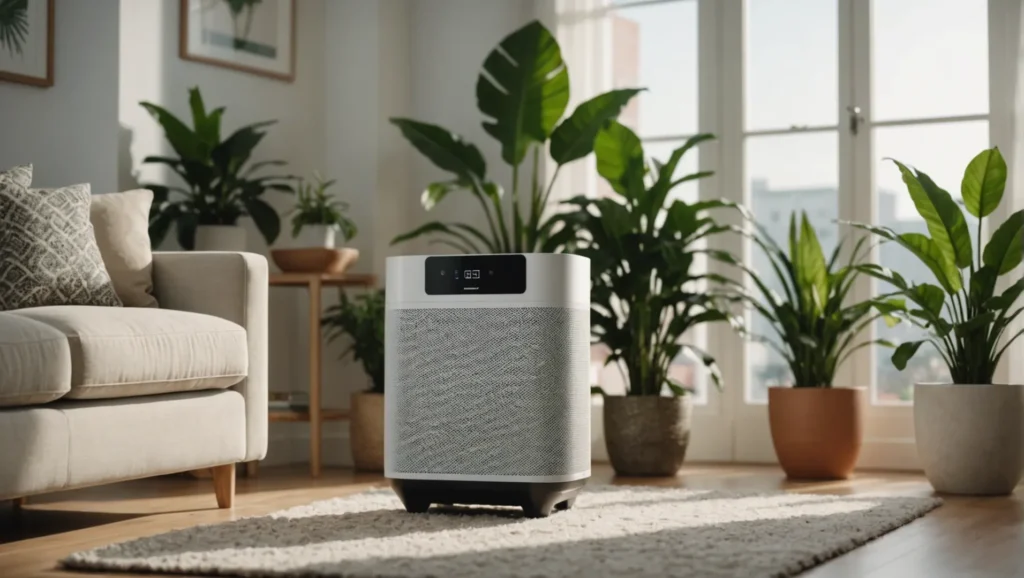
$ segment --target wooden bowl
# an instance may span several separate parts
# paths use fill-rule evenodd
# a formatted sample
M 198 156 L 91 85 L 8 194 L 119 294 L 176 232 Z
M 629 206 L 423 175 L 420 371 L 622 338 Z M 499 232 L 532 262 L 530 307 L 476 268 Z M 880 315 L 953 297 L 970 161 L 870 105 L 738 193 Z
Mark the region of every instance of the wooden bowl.
M 358 260 L 359 250 L 350 248 L 332 249 L 324 248 L 298 248 L 294 249 L 273 249 L 271 253 L 272 259 L 283 272 L 310 273 L 321 273 L 338 274 L 342 273 Z

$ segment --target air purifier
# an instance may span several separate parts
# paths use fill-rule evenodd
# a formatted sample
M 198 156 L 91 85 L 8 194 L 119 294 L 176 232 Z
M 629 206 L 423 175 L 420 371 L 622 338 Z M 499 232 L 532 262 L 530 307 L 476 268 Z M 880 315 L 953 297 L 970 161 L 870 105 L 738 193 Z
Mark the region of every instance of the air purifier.
M 542 517 L 571 506 L 590 474 L 590 260 L 568 254 L 496 254 L 448 256 L 405 256 L 386 259 L 385 400 L 385 474 L 408 512 L 425 512 L 432 504 L 520 506 L 529 517 Z

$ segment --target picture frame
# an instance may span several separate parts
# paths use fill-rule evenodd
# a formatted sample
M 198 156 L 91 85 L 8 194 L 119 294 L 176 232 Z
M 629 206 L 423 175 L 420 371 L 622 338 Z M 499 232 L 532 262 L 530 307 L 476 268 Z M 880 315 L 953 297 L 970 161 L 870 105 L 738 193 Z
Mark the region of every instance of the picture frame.
M 254 74 L 287 82 L 293 82 L 295 77 L 296 45 L 296 0 L 231 1 L 227 0 L 180 0 L 179 56 L 183 59 Z
M 54 85 L 54 8 L 55 0 L 25 0 L 21 2 L 12 2 L 0 17 L 0 80 L 41 87 L 49 87 Z

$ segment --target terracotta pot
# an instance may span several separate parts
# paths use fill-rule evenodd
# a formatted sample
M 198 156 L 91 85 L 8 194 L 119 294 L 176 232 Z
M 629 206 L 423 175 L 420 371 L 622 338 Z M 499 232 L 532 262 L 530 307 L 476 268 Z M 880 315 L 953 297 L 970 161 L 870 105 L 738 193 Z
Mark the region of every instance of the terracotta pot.
M 299 249 L 275 249 L 271 251 L 272 259 L 283 272 L 322 273 L 341 274 L 358 260 L 359 253 L 357 249 L 346 248 L 338 249 L 314 248 L 303 248 Z
M 364 392 L 352 394 L 349 425 L 351 449 L 355 470 L 381 472 L 384 468 L 384 394 Z
M 1024 435 L 1024 387 L 1011 385 L 916 384 L 914 390 L 914 416 L 917 451 L 927 478 L 938 492 L 969 495 L 1009 495 L 1021 479 Z
M 246 251 L 247 240 L 245 228 L 234 225 L 200 225 L 196 227 L 194 246 L 195 251 L 223 251 L 242 252 Z
M 789 478 L 800 479 L 846 479 L 851 475 L 858 458 L 862 440 L 863 424 L 863 409 L 866 397 L 865 388 L 807 388 L 769 387 L 768 403 L 770 428 L 775 451 L 782 467 Z
M 689 440 L 691 423 L 692 403 L 690 396 L 674 397 L 644 396 L 605 396 L 604 401 L 604 424 L 606 443 L 610 461 L 616 473 L 623 476 L 674 476 L 682 466 Z

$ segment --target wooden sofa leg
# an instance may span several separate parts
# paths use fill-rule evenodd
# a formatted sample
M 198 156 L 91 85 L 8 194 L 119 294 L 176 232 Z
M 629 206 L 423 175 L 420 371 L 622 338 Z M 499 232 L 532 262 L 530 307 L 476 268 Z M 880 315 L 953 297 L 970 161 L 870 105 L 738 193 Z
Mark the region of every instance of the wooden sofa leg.
M 218 507 L 224 509 L 233 507 L 235 491 L 236 468 L 235 463 L 212 467 L 214 488 L 217 501 Z
M 12 500 L 14 509 L 18 510 L 19 509 L 28 504 L 28 497 L 20 497 Z

